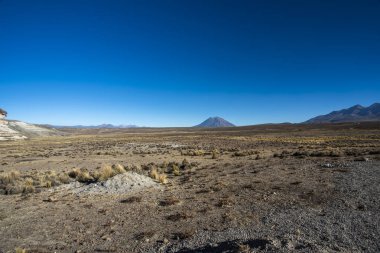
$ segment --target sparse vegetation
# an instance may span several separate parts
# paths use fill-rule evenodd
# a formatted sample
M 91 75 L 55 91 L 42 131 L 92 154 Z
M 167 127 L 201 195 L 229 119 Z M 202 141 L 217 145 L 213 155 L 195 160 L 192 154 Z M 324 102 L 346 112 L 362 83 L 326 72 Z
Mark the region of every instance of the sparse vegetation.
M 212 152 L 212 159 L 217 159 L 220 155 L 221 154 L 217 151 L 219 150 L 214 149 Z
M 12 172 L 5 173 L 1 173 L 0 176 L 0 183 L 3 184 L 10 184 L 14 182 L 20 178 L 20 173 L 17 171 L 10 171 Z
M 163 173 L 158 176 L 158 181 L 162 184 L 167 184 L 168 183 L 167 176 L 167 175 Z
M 180 171 L 179 167 L 175 164 L 173 164 L 172 167 L 172 172 L 175 176 L 179 176 L 180 175 Z
M 181 155 L 186 156 L 204 156 L 206 152 L 203 150 L 199 149 L 196 149 L 192 150 L 181 150 Z
M 92 177 L 87 169 L 81 169 L 79 173 L 76 178 L 76 180 L 82 183 L 89 183 L 94 182 L 95 179 Z
M 105 181 L 114 176 L 115 174 L 115 172 L 111 166 L 105 165 L 107 166 L 104 166 L 98 171 L 94 173 L 95 177 L 100 181 Z
M 22 248 L 16 248 L 15 251 L 15 253 L 27 253 L 27 250 Z
M 86 252 L 151 251 L 183 250 L 180 245 L 188 245 L 190 250 L 196 252 L 211 252 L 226 248 L 234 252 L 244 252 L 272 250 L 288 252 L 288 242 L 281 237 L 285 234 L 293 239 L 291 247 L 298 247 L 302 250 L 313 250 L 314 242 L 318 243 L 319 236 L 327 236 L 318 230 L 316 239 L 312 237 L 312 229 L 302 233 L 299 240 L 290 233 L 299 229 L 321 226 L 321 219 L 331 228 L 348 225 L 343 219 L 336 221 L 332 215 L 338 210 L 343 217 L 355 217 L 360 222 L 369 222 L 372 218 L 366 215 L 370 212 L 376 215 L 376 197 L 365 195 L 376 190 L 376 166 L 380 159 L 378 151 L 380 140 L 374 129 L 372 136 L 364 135 L 347 138 L 333 136 L 335 132 L 329 130 L 317 137 L 318 126 L 314 126 L 312 131 L 305 134 L 301 131 L 293 131 L 271 133 L 272 126 L 265 126 L 265 131 L 252 131 L 248 128 L 241 132 L 237 129 L 229 131 L 208 130 L 204 132 L 190 130 L 184 134 L 173 131 L 169 133 L 145 130 L 130 130 L 129 134 L 110 131 L 105 134 L 87 136 L 81 135 L 38 139 L 17 143 L 0 143 L 0 194 L 20 194 L 16 196 L 5 196 L 1 198 L 0 223 L 0 233 L 5 235 L 0 241 L 6 252 L 14 252 L 14 245 L 31 246 L 25 242 L 25 238 L 43 243 L 40 231 L 44 231 L 48 239 L 59 243 L 52 245 L 52 251 L 74 251 L 79 249 Z M 331 241 L 336 238 L 364 238 L 357 234 L 351 236 L 348 231 L 331 231 Z M 236 230 L 248 237 L 243 240 L 237 239 L 239 235 L 233 234 L 233 241 L 221 242 L 222 237 L 227 239 Z M 212 244 L 194 248 L 192 244 L 203 237 Z M 358 184 L 347 185 L 343 180 L 352 177 Z M 269 234 L 268 244 L 261 244 L 260 237 Z M 362 225 L 372 233 L 376 233 L 375 226 Z M 346 241 L 360 249 L 361 245 L 354 240 Z M 340 251 L 349 251 L 349 247 L 339 244 Z M 329 244 L 324 241 L 315 248 L 320 249 Z M 300 220 L 293 212 L 305 214 Z M 10 234 L 14 235 L 10 244 L 7 240 Z M 331 226 L 332 222 L 338 222 L 340 226 Z M 218 235 L 217 243 L 211 235 Z M 260 233 L 262 226 L 266 230 L 264 234 Z M 287 220 L 282 219 L 285 212 Z M 341 204 L 344 196 L 346 203 Z M 36 247 L 29 250 L 41 250 Z
M 112 167 L 116 174 L 121 174 L 126 172 L 125 167 L 123 165 L 119 164 L 116 164 L 112 166 Z
M 150 174 L 149 174 L 151 178 L 155 180 L 159 180 L 159 174 L 157 169 L 155 168 L 153 168 L 150 172 Z
M 82 183 L 93 183 L 99 181 L 105 181 L 114 176 L 119 174 L 126 173 L 124 166 L 117 164 L 112 166 L 104 166 L 101 168 L 91 172 L 85 168 L 73 168 L 67 174 L 65 172 L 58 174 L 54 171 L 47 171 L 43 173 L 38 173 L 35 175 L 26 177 L 21 175 L 21 173 L 17 171 L 13 171 L 5 173 L 0 173 L 0 193 L 7 194 L 30 193 L 36 192 L 38 189 L 45 188 L 49 188 L 63 184 L 67 184 L 75 180 Z M 168 182 L 165 174 L 158 174 L 156 180 L 164 184 Z

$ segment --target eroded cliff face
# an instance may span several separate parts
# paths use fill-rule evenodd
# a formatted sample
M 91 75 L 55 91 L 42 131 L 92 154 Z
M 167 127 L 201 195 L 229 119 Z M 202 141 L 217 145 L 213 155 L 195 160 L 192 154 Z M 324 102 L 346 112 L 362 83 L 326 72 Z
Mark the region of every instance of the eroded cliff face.
M 0 141 L 15 140 L 20 140 L 27 139 L 32 137 L 45 136 L 49 136 L 60 135 L 59 131 L 42 127 L 27 123 L 19 121 L 13 121 L 5 120 L 4 117 L 0 119 Z

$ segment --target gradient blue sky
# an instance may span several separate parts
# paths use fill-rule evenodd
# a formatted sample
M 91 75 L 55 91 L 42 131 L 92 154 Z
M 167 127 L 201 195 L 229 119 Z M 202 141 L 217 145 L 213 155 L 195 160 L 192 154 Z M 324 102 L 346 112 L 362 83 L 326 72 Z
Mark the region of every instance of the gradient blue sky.
M 112 123 L 117 124 L 134 124 L 146 126 L 192 126 L 211 116 L 220 116 L 238 125 L 256 124 L 270 122 L 300 122 L 314 116 L 357 104 L 369 105 L 380 100 L 380 0 L 251 0 L 247 1 L 229 0 L 165 0 L 155 1 L 136 0 L 130 1 L 100 0 L 0 0 L 0 107 L 7 110 L 10 118 L 36 123 L 46 123 L 63 125 Z

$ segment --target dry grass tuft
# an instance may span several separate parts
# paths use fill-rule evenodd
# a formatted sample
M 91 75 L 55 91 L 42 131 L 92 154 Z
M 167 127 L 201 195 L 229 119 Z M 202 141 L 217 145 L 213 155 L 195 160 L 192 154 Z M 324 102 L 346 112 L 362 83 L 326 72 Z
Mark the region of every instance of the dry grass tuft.
M 114 176 L 115 175 L 114 171 L 111 166 L 107 166 L 109 165 L 102 167 L 99 172 L 99 178 L 98 176 L 99 181 L 105 181 Z
M 52 182 L 47 180 L 44 180 L 42 184 L 41 182 L 41 186 L 45 187 L 46 188 L 51 188 L 52 186 Z
M 81 169 L 79 174 L 77 175 L 76 180 L 82 183 L 89 183 L 94 182 L 95 179 L 90 175 L 89 171 L 85 169 Z
M 123 165 L 119 164 L 116 164 L 112 166 L 112 167 L 116 173 L 117 174 L 121 174 L 126 172 L 125 167 Z
M 76 178 L 80 172 L 80 169 L 78 168 L 73 168 L 68 174 L 68 176 L 72 178 Z
M 25 193 L 31 193 L 35 192 L 34 181 L 32 178 L 27 178 L 24 180 L 24 184 L 22 192 Z
M 165 173 L 160 173 L 162 174 L 159 173 L 157 168 L 155 167 L 150 171 L 149 175 L 151 178 L 161 183 L 162 184 L 166 184 L 168 183 L 167 176 Z
M 181 174 L 180 171 L 179 167 L 175 164 L 173 164 L 172 167 L 172 171 L 175 176 L 179 176 Z
M 163 174 L 159 174 L 158 179 L 158 181 L 162 184 L 167 184 L 168 183 L 167 176 L 166 174 L 162 173 Z
M 181 150 L 181 155 L 188 156 L 203 156 L 205 155 L 205 151 L 203 150 Z
M 185 158 L 182 162 L 182 167 L 185 168 L 189 166 L 190 166 L 190 162 Z
M 75 179 L 80 182 L 85 183 L 90 183 L 98 181 L 105 181 L 112 177 L 119 174 L 126 173 L 127 171 L 123 165 L 120 164 L 116 164 L 111 166 L 107 165 L 95 171 L 90 173 L 87 169 L 76 169 L 78 168 L 72 169 L 73 170 L 68 173 L 68 176 Z M 60 177 L 60 181 L 66 182 L 69 181 L 67 177 L 66 178 L 64 174 Z
M 212 152 L 212 159 L 217 159 L 219 157 L 219 153 L 215 148 Z
M 67 173 L 63 173 L 59 175 L 58 178 L 58 179 L 61 183 L 66 184 L 70 183 L 70 178 L 68 174 Z
M 16 171 L 10 171 L 12 172 L 5 173 L 1 173 L 0 176 L 0 183 L 3 184 L 9 184 L 13 183 L 20 178 L 20 172 Z
M 153 168 L 150 172 L 149 175 L 152 179 L 157 180 L 159 180 L 159 174 L 157 168 Z
M 27 253 L 27 250 L 26 249 L 18 248 L 20 247 L 16 248 L 15 249 L 15 253 Z

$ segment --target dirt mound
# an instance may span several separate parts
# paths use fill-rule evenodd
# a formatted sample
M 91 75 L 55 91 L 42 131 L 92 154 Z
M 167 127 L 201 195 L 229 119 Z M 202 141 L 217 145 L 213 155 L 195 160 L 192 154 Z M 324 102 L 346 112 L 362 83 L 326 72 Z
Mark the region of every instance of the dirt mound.
M 75 182 L 57 187 L 54 191 L 62 191 L 66 190 L 76 194 L 122 194 L 129 193 L 142 190 L 148 188 L 155 188 L 159 189 L 161 186 L 149 177 L 139 174 L 135 172 L 129 172 L 120 174 L 113 177 L 104 182 L 100 182 L 88 184 L 81 183 L 79 182 Z

